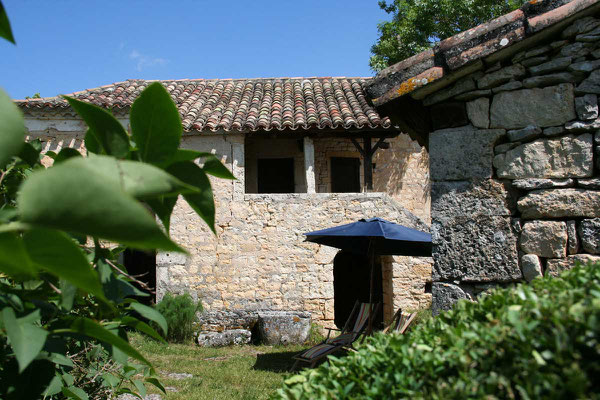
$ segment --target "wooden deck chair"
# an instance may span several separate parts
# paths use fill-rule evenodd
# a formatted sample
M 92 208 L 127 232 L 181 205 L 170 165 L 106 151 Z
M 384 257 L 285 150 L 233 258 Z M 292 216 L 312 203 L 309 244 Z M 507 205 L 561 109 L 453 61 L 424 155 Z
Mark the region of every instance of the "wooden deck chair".
M 397 332 L 401 334 L 404 334 L 411 324 L 416 316 L 416 312 L 410 313 L 402 313 L 402 309 L 398 309 L 398 311 L 394 315 L 390 324 L 384 329 L 383 333 L 393 332 Z
M 310 364 L 311 368 L 320 360 L 328 355 L 345 348 L 351 348 L 353 343 L 364 333 L 370 333 L 365 331 L 368 324 L 369 316 L 372 312 L 374 318 L 381 304 L 360 303 L 357 301 L 343 329 L 327 328 L 329 331 L 326 339 L 321 343 L 292 357 L 296 361 L 291 369 L 294 370 L 299 362 L 305 362 Z M 340 331 L 339 336 L 331 337 L 331 331 Z

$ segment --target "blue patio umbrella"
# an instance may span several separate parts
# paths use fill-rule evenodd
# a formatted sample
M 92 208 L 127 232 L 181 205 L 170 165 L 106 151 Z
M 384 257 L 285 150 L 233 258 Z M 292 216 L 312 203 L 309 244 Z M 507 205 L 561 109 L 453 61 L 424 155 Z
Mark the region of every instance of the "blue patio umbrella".
M 325 229 L 304 234 L 307 241 L 325 245 L 360 254 L 415 256 L 431 256 L 432 247 L 430 234 L 387 221 L 380 218 L 362 219 L 356 222 Z
M 304 234 L 307 241 L 342 249 L 354 253 L 367 255 L 369 259 L 369 266 L 371 274 L 370 281 L 370 303 L 372 303 L 373 292 L 374 270 L 373 266 L 376 255 L 426 256 L 431 256 L 432 251 L 431 234 L 410 228 L 379 218 L 363 219 L 356 222 L 325 229 Z M 369 330 L 372 325 L 372 315 L 369 319 Z

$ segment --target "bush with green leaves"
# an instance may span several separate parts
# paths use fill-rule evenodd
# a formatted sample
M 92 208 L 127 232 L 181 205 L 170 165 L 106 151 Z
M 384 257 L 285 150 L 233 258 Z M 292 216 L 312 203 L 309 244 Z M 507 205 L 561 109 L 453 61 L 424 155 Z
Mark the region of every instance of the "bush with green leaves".
M 508 289 L 494 289 L 483 295 L 478 302 L 459 301 L 454 308 L 424 322 L 405 335 L 377 335 L 369 339 L 357 351 L 342 358 L 330 357 L 330 361 L 316 369 L 308 369 L 288 379 L 274 398 L 285 399 L 345 398 L 360 399 L 414 398 L 419 399 L 509 398 L 526 399 L 551 398 L 600 398 L 600 273 L 600 264 L 585 266 L 578 266 L 557 278 L 547 277 Z
M 168 237 L 170 218 L 179 194 L 214 231 L 214 201 L 208 174 L 223 178 L 234 179 L 231 174 L 213 154 L 179 149 L 182 129 L 179 113 L 169 94 L 160 83 L 153 83 L 142 92 L 130 108 L 130 134 L 109 111 L 69 97 L 64 97 L 89 127 L 85 135 L 86 157 L 74 149 L 64 148 L 58 153 L 45 153 L 54 159 L 53 167 L 42 166 L 39 142 L 26 143 L 23 116 L 7 94 L 0 89 L 0 399 L 74 399 L 105 398 L 123 393 L 146 394 L 145 384 L 153 384 L 164 391 L 151 364 L 128 342 L 128 332 L 135 330 L 162 341 L 161 335 L 145 321 L 151 321 L 162 333 L 167 333 L 167 322 L 159 312 L 138 302 L 134 297 L 148 295 L 132 285 L 133 279 L 116 260 L 125 247 L 185 252 Z M 0 36 L 14 43 L 7 17 L 0 1 Z M 204 161 L 201 167 L 195 160 Z
M 182 343 L 188 341 L 193 337 L 194 331 L 194 324 L 197 320 L 196 313 L 203 310 L 201 301 L 196 301 L 187 293 L 180 295 L 173 295 L 170 293 L 166 293 L 159 303 L 155 307 L 165 318 L 169 327 L 168 332 L 164 336 L 168 342 Z

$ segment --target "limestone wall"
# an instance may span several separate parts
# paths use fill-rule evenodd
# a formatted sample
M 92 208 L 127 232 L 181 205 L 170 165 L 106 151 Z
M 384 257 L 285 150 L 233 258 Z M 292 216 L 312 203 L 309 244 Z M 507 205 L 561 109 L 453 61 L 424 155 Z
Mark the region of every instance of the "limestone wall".
M 586 17 L 575 22 L 556 37 L 536 44 L 507 60 L 463 78 L 452 86 L 424 98 L 424 104 L 431 107 L 431 119 L 434 129 L 429 138 L 432 187 L 432 231 L 434 244 L 433 307 L 437 310 L 447 308 L 458 298 L 472 298 L 491 284 L 505 284 L 523 279 L 530 280 L 544 273 L 555 274 L 573 265 L 575 261 L 600 260 L 600 123 L 597 97 L 600 93 L 600 18 Z
M 335 249 L 304 242 L 303 233 L 364 218 L 379 216 L 417 229 L 428 230 L 428 226 L 404 208 L 404 198 L 392 189 L 403 181 L 398 177 L 412 174 L 406 167 L 414 163 L 420 169 L 413 174 L 427 180 L 427 165 L 416 161 L 423 151 L 405 138 L 393 142 L 389 157 L 381 159 L 381 165 L 400 168 L 396 181 L 387 186 L 380 182 L 379 190 L 389 190 L 396 198 L 383 193 L 354 194 L 302 193 L 275 195 L 246 194 L 246 174 L 245 139 L 243 135 L 200 134 L 183 136 L 182 147 L 215 153 L 239 180 L 233 181 L 211 179 L 216 205 L 216 236 L 212 234 L 203 222 L 185 202 L 179 200 L 171 220 L 171 236 L 189 251 L 189 256 L 162 252 L 157 255 L 157 298 L 168 291 L 176 293 L 188 292 L 201 299 L 207 311 L 205 329 L 216 329 L 243 325 L 249 314 L 259 310 L 310 311 L 314 321 L 325 326 L 333 326 L 333 259 L 336 253 Z M 386 257 L 384 272 L 384 314 L 389 320 L 397 307 L 414 309 L 427 307 L 431 302 L 431 294 L 425 292 L 425 284 L 431 280 L 431 258 Z M 59 151 L 63 147 L 73 147 L 83 150 L 82 138 L 85 130 L 81 122 L 75 119 L 62 121 L 59 116 L 48 115 L 42 124 L 33 111 L 27 116 L 31 139 L 42 139 L 45 150 Z M 344 139 L 345 147 L 332 139 L 315 139 L 317 173 L 325 168 L 327 157 L 350 153 L 357 154 L 351 141 Z M 301 158 L 293 144 L 287 143 L 288 153 Z M 323 150 L 330 145 L 340 145 L 340 152 Z M 397 157 L 404 153 L 409 161 L 405 164 Z M 419 211 L 418 202 L 412 202 L 413 210 Z M 419 215 L 427 215 L 427 211 L 421 211 Z
M 376 166 L 373 175 L 373 188 L 375 192 L 386 192 L 399 204 L 428 223 L 430 222 L 430 195 L 429 162 L 426 149 L 420 146 L 406 134 L 401 134 L 396 137 L 385 140 L 391 145 L 389 149 L 379 150 L 374 154 L 373 162 Z M 360 175 L 361 185 L 364 180 L 363 159 L 351 141 L 344 138 L 314 139 L 315 153 L 315 176 L 317 193 L 327 193 L 331 191 L 331 170 L 330 161 L 331 157 L 352 157 L 359 158 L 361 163 Z M 362 146 L 362 139 L 357 140 Z

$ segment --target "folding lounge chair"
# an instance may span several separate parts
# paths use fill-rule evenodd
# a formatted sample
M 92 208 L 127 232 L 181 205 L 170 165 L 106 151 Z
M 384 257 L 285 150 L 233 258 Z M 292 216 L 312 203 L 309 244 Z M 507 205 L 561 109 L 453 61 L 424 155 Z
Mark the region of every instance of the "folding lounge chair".
M 357 301 L 344 327 L 341 331 L 333 328 L 327 328 L 329 332 L 326 340 L 321 343 L 316 345 L 309 349 L 304 351 L 293 357 L 296 361 L 292 367 L 293 371 L 300 361 L 305 362 L 310 364 L 311 368 L 321 359 L 343 348 L 351 348 L 354 341 L 358 339 L 367 327 L 370 314 L 372 312 L 374 318 L 381 304 L 360 303 Z M 331 331 L 340 331 L 340 335 L 331 338 Z
M 398 309 L 391 321 L 390 325 L 384 329 L 383 333 L 392 332 L 397 332 L 401 334 L 404 334 L 411 324 L 416 316 L 416 313 L 402 313 L 402 309 Z

